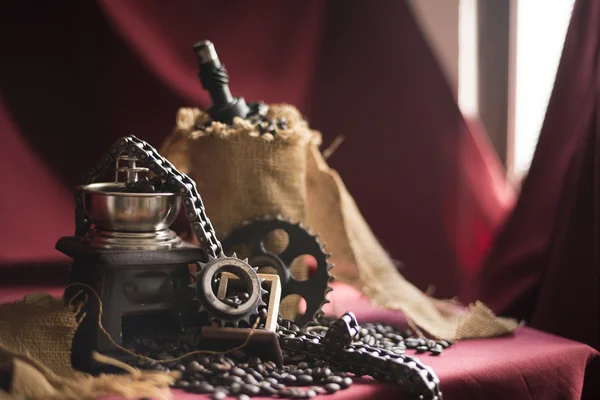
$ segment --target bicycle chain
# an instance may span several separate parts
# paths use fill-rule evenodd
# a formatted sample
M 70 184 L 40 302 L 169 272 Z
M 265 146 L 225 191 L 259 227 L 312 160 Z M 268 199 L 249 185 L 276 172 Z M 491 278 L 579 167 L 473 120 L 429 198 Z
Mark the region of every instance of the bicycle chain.
M 83 179 L 83 184 L 91 183 L 105 172 L 115 163 L 117 158 L 124 155 L 135 157 L 146 164 L 149 170 L 165 181 L 172 192 L 182 196 L 186 215 L 190 222 L 194 233 L 206 255 L 206 260 L 209 257 L 216 258 L 223 255 L 223 248 L 216 235 L 215 229 L 206 214 L 203 202 L 197 190 L 195 182 L 186 175 L 178 171 L 166 158 L 162 157 L 154 147 L 132 135 L 119 139 L 101 159 L 87 173 Z M 85 213 L 82 196 L 76 195 L 76 236 L 82 236 L 90 229 L 90 222 Z
M 439 387 L 439 380 L 433 371 L 415 358 L 363 344 L 353 344 L 352 340 L 358 332 L 359 326 L 353 313 L 347 312 L 327 330 L 325 337 L 302 331 L 294 331 L 278 326 L 278 335 L 280 344 L 283 348 L 312 357 L 318 357 L 345 372 L 351 372 L 357 376 L 368 375 L 379 381 L 396 383 L 416 398 L 426 400 L 441 400 L 442 396 Z M 204 205 L 193 180 L 179 171 L 152 146 L 134 136 L 128 136 L 117 140 L 110 149 L 84 176 L 82 180 L 83 185 L 92 183 L 112 166 L 120 156 L 126 155 L 137 158 L 146 164 L 148 169 L 167 182 L 167 186 L 172 192 L 182 195 L 186 214 L 190 221 L 194 232 L 206 255 L 206 260 L 223 256 L 223 248 L 209 219 L 206 214 Z M 82 236 L 86 234 L 91 224 L 84 210 L 82 196 L 76 193 L 76 236 Z
M 360 328 L 353 313 L 347 312 L 330 326 L 324 336 L 314 334 L 304 331 L 294 331 L 278 325 L 278 334 L 281 347 L 306 356 L 322 359 L 344 372 L 349 372 L 357 376 L 367 375 L 379 381 L 390 383 L 395 383 L 401 387 L 413 398 L 425 400 L 442 400 L 442 394 L 439 387 L 439 380 L 433 370 L 416 358 L 364 344 L 352 343 Z

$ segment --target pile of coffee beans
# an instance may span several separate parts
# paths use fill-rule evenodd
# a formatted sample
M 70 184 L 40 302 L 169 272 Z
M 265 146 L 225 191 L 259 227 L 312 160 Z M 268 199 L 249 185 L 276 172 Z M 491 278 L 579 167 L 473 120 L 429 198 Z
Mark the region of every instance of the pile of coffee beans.
M 264 361 L 259 358 L 247 355 L 241 350 L 222 355 L 193 355 L 178 361 L 163 363 L 154 361 L 138 360 L 135 366 L 144 369 L 151 369 L 163 371 L 181 371 L 181 377 L 173 386 L 192 393 L 211 394 L 212 399 L 223 399 L 229 396 L 236 397 L 241 400 L 256 396 L 274 396 L 299 399 L 311 398 L 319 394 L 333 393 L 348 388 L 352 383 L 352 378 L 347 374 L 329 365 L 322 360 L 295 353 L 283 348 L 284 365 L 278 366 L 272 361 Z M 387 324 L 364 323 L 353 343 L 382 348 L 402 355 L 408 350 L 414 350 L 418 353 L 428 352 L 432 355 L 439 355 L 443 350 L 451 345 L 451 341 L 437 341 L 414 337 L 411 330 L 399 330 Z M 157 360 L 165 360 L 179 357 L 195 350 L 202 341 L 202 337 L 195 331 L 184 333 L 161 334 L 151 333 L 149 330 L 123 343 L 126 348 L 139 354 Z M 279 318 L 278 322 L 281 327 L 294 332 L 301 330 L 297 325 L 290 321 Z M 323 320 L 321 328 L 310 329 L 312 334 L 324 335 L 327 325 L 334 320 Z
M 286 117 L 281 117 L 274 120 L 269 119 L 265 116 L 258 114 L 254 114 L 248 117 L 248 121 L 254 125 L 261 135 L 268 133 L 275 135 L 277 130 L 283 130 L 288 129 L 288 121 Z M 205 131 L 213 125 L 213 121 L 209 121 L 201 125 L 197 124 L 194 128 L 198 130 Z
M 441 354 L 444 349 L 452 345 L 452 341 L 446 340 L 430 340 L 423 338 L 417 338 L 413 336 L 413 332 L 409 329 L 401 331 L 396 330 L 394 327 L 384 324 L 365 323 L 361 324 L 361 328 L 358 335 L 355 339 L 367 345 L 382 348 L 393 351 L 399 354 L 404 354 L 407 349 L 414 349 L 419 354 L 429 351 L 431 355 L 436 356 Z
M 257 128 L 261 135 L 268 133 L 275 135 L 276 126 L 278 130 L 284 130 L 288 128 L 288 123 L 287 118 L 283 117 L 276 119 L 275 121 L 269 120 L 263 117 L 256 125 Z
M 357 335 L 354 339 L 354 343 L 359 344 L 363 344 L 391 351 L 397 354 L 405 354 L 407 349 L 416 350 L 417 355 L 427 352 L 434 356 L 440 355 L 444 350 L 454 343 L 450 340 L 431 340 L 415 337 L 411 329 L 399 330 L 390 325 L 378 323 L 363 323 Z M 311 333 L 324 336 L 327 326 L 332 323 L 334 319 L 329 318 L 322 321 L 323 330 L 317 329 L 313 330 Z M 278 324 L 287 329 L 295 331 L 300 330 L 298 326 L 289 321 L 285 321 L 280 318 Z
M 135 366 L 144 369 L 150 369 L 162 371 L 181 371 L 181 376 L 173 386 L 188 392 L 202 394 L 212 394 L 211 398 L 216 400 L 232 396 L 238 397 L 240 400 L 255 396 L 276 396 L 286 398 L 304 399 L 314 397 L 319 394 L 332 393 L 348 388 L 353 382 L 348 375 L 330 366 L 323 361 L 283 350 L 284 365 L 279 366 L 272 361 L 264 361 L 257 357 L 248 356 L 242 351 L 233 352 L 226 355 L 198 355 L 165 364 L 151 361 L 139 360 Z M 145 352 L 150 355 L 154 355 L 157 359 L 167 359 L 176 355 L 163 350 L 159 354 Z M 161 351 L 157 346 L 154 351 Z

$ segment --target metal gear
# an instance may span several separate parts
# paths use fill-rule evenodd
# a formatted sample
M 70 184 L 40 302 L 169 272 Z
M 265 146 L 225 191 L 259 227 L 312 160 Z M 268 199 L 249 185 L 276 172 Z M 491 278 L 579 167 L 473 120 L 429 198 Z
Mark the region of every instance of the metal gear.
M 241 260 L 234 254 L 230 258 L 224 255 L 214 258 L 210 256 L 207 263 L 198 262 L 198 271 L 196 275 L 196 283 L 189 286 L 195 291 L 196 299 L 200 304 L 199 312 L 207 313 L 211 322 L 217 322 L 222 326 L 251 326 L 253 316 L 257 316 L 261 307 L 266 307 L 263 297 L 267 292 L 262 286 L 263 279 L 259 278 L 256 272 L 257 268 L 251 267 L 246 260 Z M 245 291 L 249 296 L 248 300 L 238 306 L 225 303 L 214 294 L 213 282 L 223 272 L 228 272 L 237 276 L 245 287 Z
M 300 327 L 315 323 L 317 318 L 322 317 L 323 313 L 322 309 L 323 305 L 329 302 L 326 298 L 328 293 L 333 290 L 329 284 L 335 278 L 329 273 L 333 265 L 328 261 L 331 254 L 325 251 L 325 246 L 318 240 L 318 235 L 311 233 L 309 228 L 305 228 L 301 222 L 295 223 L 291 220 L 279 216 L 275 217 L 259 217 L 233 230 L 222 242 L 224 251 L 228 253 L 237 247 L 245 245 L 249 247 L 249 254 L 243 254 L 248 257 L 250 265 L 256 268 L 267 267 L 273 267 L 279 275 L 282 287 L 281 299 L 291 294 L 295 294 L 304 298 L 306 302 L 306 312 L 296 318 L 296 322 Z M 312 255 L 317 263 L 316 273 L 306 280 L 297 280 L 292 274 L 290 269 L 293 260 L 302 255 Z M 269 233 L 280 229 L 286 232 L 289 239 L 287 247 L 278 255 L 271 253 L 265 249 L 263 242 Z

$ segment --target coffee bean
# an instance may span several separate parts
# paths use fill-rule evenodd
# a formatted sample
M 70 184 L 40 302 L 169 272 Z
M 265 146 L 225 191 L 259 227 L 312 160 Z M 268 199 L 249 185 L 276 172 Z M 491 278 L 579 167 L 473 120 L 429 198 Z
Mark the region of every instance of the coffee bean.
M 190 386 L 190 382 L 185 380 L 181 380 L 176 383 L 176 387 L 181 388 L 186 388 Z
M 190 361 L 187 366 L 187 370 L 191 372 L 200 372 L 204 370 L 205 368 L 196 361 Z
M 268 316 L 268 310 L 265 308 L 261 308 L 259 311 L 259 317 L 263 320 L 265 320 Z
M 428 347 L 424 345 L 421 345 L 416 348 L 417 353 L 420 354 L 425 352 L 429 350 L 429 348 Z
M 264 367 L 268 370 L 271 371 L 277 368 L 277 364 L 276 366 L 275 362 L 269 360 L 263 363 Z
M 419 341 L 415 338 L 406 338 L 404 342 L 407 348 L 412 349 L 414 349 L 418 347 L 419 345 Z
M 271 384 L 277 384 L 278 382 L 277 380 L 271 377 L 268 377 L 264 379 L 265 381 L 270 383 Z
M 450 345 L 448 341 L 444 340 L 439 340 L 438 343 L 443 349 L 444 347 L 444 349 L 449 347 Z
M 214 372 L 222 372 L 229 371 L 231 368 L 231 366 L 225 363 L 223 363 L 211 362 L 208 367 L 208 369 Z
M 318 394 L 322 394 L 326 392 L 327 391 L 323 388 L 318 386 L 312 386 L 308 388 Z
M 244 384 L 242 387 L 242 392 L 250 396 L 254 396 L 258 395 L 260 391 L 260 387 L 256 386 L 258 385 L 248 384 Z
M 197 393 L 201 393 L 202 394 L 209 393 L 213 393 L 215 389 L 212 385 L 206 382 L 197 382 L 199 383 L 194 385 L 196 394 Z
M 227 386 L 229 386 L 229 391 L 231 395 L 236 395 L 240 393 L 242 389 L 243 384 L 242 383 L 234 382 L 235 383 L 231 383 Z
M 296 383 L 297 379 L 296 376 L 289 374 L 291 375 L 287 375 L 284 379 L 284 383 L 288 385 L 292 385 Z
M 211 399 L 214 400 L 222 400 L 226 398 L 227 396 L 227 394 L 225 392 L 221 391 L 216 391 L 212 394 Z
M 242 378 L 238 376 L 232 375 L 229 376 L 224 378 L 224 379 L 222 380 L 228 384 L 236 383 L 240 383 L 240 384 L 244 382 Z
M 264 380 L 264 376 L 262 374 L 258 372 L 253 370 L 249 370 L 248 373 L 252 375 L 255 379 L 255 380 L 259 382 L 263 380 Z
M 258 381 L 250 374 L 248 374 L 242 378 L 244 382 L 250 384 L 254 384 L 254 385 L 258 384 Z
M 208 374 L 212 374 L 212 372 L 207 370 L 205 370 L 201 373 L 196 373 L 192 374 L 193 377 L 199 381 L 204 381 L 206 380 L 206 376 L 211 376 Z
M 216 386 L 218 387 L 215 387 L 215 391 L 220 391 L 226 394 L 227 396 L 230 395 L 230 391 L 229 387 L 220 386 Z
M 324 389 L 330 394 L 337 392 L 337 391 L 341 390 L 341 386 L 335 383 L 329 383 L 324 386 Z
M 341 381 L 340 387 L 343 389 L 345 389 L 352 385 L 353 381 L 351 378 L 346 376 L 347 377 L 342 378 L 342 383 Z
M 303 386 L 307 386 L 313 383 L 313 377 L 309 375 L 300 375 L 297 377 L 297 381 L 298 385 Z
M 259 373 L 264 376 L 266 372 L 266 368 L 262 364 L 258 364 L 254 369 Z
M 240 394 L 238 397 L 238 400 L 250 400 L 250 397 L 248 395 L 244 394 Z
M 443 349 L 441 345 L 437 344 L 430 349 L 431 354 L 435 356 L 439 355 L 442 353 Z
M 234 376 L 235 375 L 239 377 L 242 377 L 246 375 L 246 371 L 245 371 L 241 368 L 237 367 L 233 367 L 231 370 L 231 372 Z
M 305 369 L 309 367 L 308 363 L 307 363 L 303 361 L 297 364 L 297 367 L 300 369 Z
M 325 382 L 330 383 L 335 383 L 339 385 L 341 385 L 343 381 L 343 377 L 342 379 L 341 377 L 332 375 L 333 376 L 328 376 L 325 380 Z
M 199 356 L 197 360 L 202 366 L 207 367 L 210 363 L 211 362 L 209 358 L 205 356 Z
M 277 389 L 274 387 L 270 385 L 259 385 L 259 386 L 261 393 L 262 394 L 267 395 L 269 396 L 274 395 L 279 393 L 279 389 Z
M 270 373 L 269 376 L 270 377 L 277 380 L 277 381 L 281 381 L 283 378 L 284 377 L 280 374 L 274 371 Z

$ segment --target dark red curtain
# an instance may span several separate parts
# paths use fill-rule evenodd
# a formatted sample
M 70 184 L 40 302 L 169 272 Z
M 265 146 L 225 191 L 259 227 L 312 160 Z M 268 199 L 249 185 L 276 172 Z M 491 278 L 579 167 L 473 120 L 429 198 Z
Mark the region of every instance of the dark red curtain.
M 1 2 L 0 39 L 3 61 L 0 65 L 2 150 L 5 181 L 0 218 L 4 223 L 0 243 L 0 259 L 3 264 L 50 260 L 59 256 L 53 247 L 56 238 L 73 233 L 71 193 L 80 175 L 119 136 L 134 134 L 158 146 L 171 131 L 177 107 L 188 105 L 208 106 L 208 99 L 197 79 L 192 44 L 201 39 L 211 39 L 230 73 L 232 92 L 249 100 L 293 103 L 306 115 L 313 127 L 322 131 L 326 145 L 338 135 L 345 135 L 345 142 L 329 161 L 339 171 L 373 229 L 394 258 L 404 261 L 403 275 L 424 289 L 433 284 L 439 297 L 459 296 L 466 301 L 476 298 L 478 265 L 489 247 L 493 231 L 512 202 L 499 163 L 480 129 L 466 124 L 458 109 L 452 93 L 406 2 L 399 1 L 261 1 L 257 2 L 143 1 L 121 1 L 87 2 Z
M 592 0 L 578 0 L 575 5 L 553 91 L 531 168 L 514 211 L 499 234 L 483 268 L 481 297 L 500 312 L 526 319 L 535 327 L 587 343 L 597 348 L 600 344 L 599 317 L 600 313 L 598 280 L 600 271 L 599 257 L 600 201 L 600 149 L 598 116 L 600 21 L 600 3 Z

